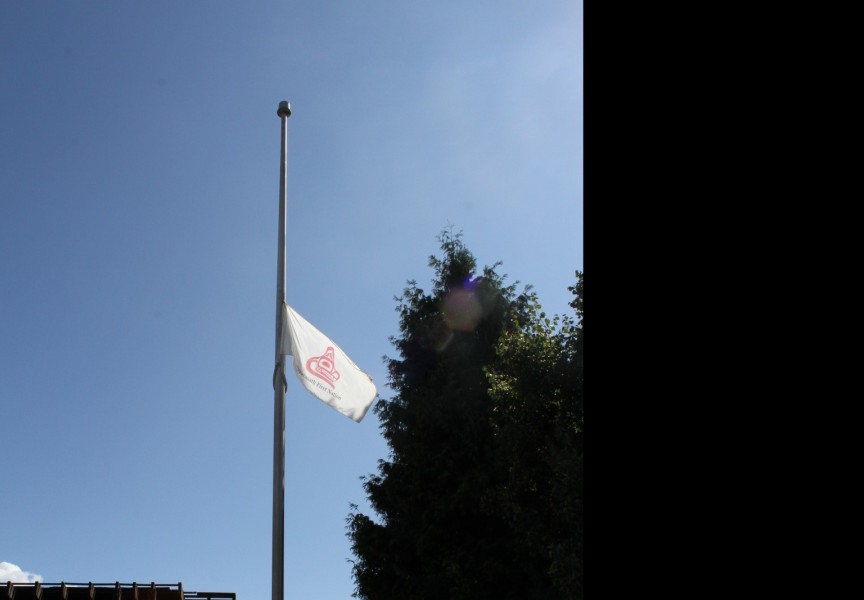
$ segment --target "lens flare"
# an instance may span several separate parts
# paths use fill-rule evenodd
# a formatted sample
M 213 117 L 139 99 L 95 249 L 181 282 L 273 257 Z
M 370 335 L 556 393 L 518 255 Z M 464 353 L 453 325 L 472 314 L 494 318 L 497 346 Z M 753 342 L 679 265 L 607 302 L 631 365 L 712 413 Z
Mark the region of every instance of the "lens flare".
M 450 291 L 444 302 L 443 311 L 445 323 L 453 331 L 469 332 L 474 330 L 482 315 L 482 308 L 473 290 L 466 286 L 466 288 L 457 288 Z

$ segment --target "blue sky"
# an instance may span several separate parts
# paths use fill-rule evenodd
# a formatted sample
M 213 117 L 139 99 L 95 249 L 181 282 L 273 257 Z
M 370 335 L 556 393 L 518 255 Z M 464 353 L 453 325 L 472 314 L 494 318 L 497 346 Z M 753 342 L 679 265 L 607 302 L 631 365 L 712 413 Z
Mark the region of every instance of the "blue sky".
M 250 1 L 46 2 L 0 2 L 0 452 L 4 475 L 0 490 L 0 559 L 49 581 L 182 582 L 187 590 L 236 592 L 240 600 L 270 596 L 274 323 L 280 128 L 276 110 L 280 100 L 290 101 L 288 171 L 287 302 L 343 348 L 375 380 L 382 398 L 390 397 L 382 356 L 396 356 L 387 338 L 399 333 L 395 299 L 410 278 L 429 289 L 428 255 L 437 253 L 439 232 L 453 226 L 482 265 L 502 261 L 499 271 L 535 287 L 548 313 L 567 314 L 574 269 L 583 269 L 582 172 L 582 1 L 445 0 L 436 2 Z M 348 599 L 353 589 L 345 522 L 352 501 L 368 512 L 359 478 L 388 455 L 374 413 L 357 425 L 314 398 L 291 377 L 287 397 L 285 598 Z

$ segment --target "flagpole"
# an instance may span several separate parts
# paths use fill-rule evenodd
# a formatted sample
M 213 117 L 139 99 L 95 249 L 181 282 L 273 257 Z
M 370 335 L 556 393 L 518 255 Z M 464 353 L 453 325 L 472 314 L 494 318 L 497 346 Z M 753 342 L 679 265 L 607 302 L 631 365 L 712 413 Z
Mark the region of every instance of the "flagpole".
M 283 600 L 284 588 L 284 491 L 285 457 L 285 397 L 287 389 L 285 374 L 285 356 L 281 350 L 281 343 L 283 324 L 283 304 L 285 300 L 286 260 L 286 208 L 287 186 L 287 121 L 291 113 L 290 102 L 281 101 L 276 112 L 281 121 L 281 149 L 279 206 L 276 315 L 276 338 L 275 359 L 276 363 L 273 380 L 274 390 L 273 506 L 272 561 L 272 600 Z

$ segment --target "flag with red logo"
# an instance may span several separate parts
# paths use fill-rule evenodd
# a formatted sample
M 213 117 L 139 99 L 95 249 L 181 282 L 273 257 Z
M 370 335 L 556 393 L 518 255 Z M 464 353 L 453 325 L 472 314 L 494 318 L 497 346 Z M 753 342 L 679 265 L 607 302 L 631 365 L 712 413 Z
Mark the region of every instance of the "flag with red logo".
M 313 326 L 288 305 L 283 303 L 283 333 L 281 341 L 281 353 L 292 356 L 293 367 L 297 377 L 307 390 L 317 398 L 358 423 L 362 420 L 372 403 L 377 393 L 376 388 L 370 376 L 364 372 L 333 342 Z

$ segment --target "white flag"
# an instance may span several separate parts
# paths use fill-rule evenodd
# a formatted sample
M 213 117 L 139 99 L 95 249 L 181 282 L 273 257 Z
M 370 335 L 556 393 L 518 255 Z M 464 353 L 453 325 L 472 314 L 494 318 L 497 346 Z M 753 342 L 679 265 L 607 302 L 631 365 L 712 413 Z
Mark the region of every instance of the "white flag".
M 283 333 L 281 341 L 281 353 L 292 356 L 294 371 L 300 381 L 309 392 L 317 398 L 358 423 L 362 420 L 372 403 L 377 392 L 370 376 L 361 370 L 357 366 L 339 347 L 296 312 L 293 308 L 283 303 Z

